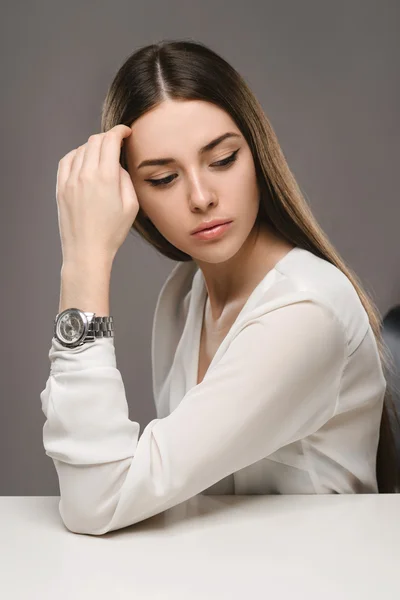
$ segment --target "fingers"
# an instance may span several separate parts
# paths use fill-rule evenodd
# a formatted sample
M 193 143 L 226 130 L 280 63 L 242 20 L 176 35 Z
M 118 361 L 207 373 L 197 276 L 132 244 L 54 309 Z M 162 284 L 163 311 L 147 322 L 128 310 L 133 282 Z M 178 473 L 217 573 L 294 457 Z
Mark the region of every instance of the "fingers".
M 77 178 L 80 171 L 85 151 L 86 144 L 84 144 L 66 154 L 59 162 L 57 177 L 57 184 L 56 188 L 58 197 L 62 193 L 68 180 Z
M 85 150 L 82 156 L 80 167 L 82 172 L 97 171 L 99 168 L 99 159 L 101 147 L 104 138 L 104 134 L 92 134 L 88 139 L 88 141 L 85 145 Z
M 73 160 L 77 149 L 74 149 L 68 153 L 59 161 L 57 175 L 56 193 L 57 199 L 59 198 L 65 188 L 66 183 L 69 177 Z
M 120 160 L 121 148 L 124 142 L 124 139 L 128 137 L 132 132 L 131 128 L 121 124 L 113 128 L 104 134 L 100 152 L 99 168 L 105 173 L 112 175 L 118 176 L 120 169 Z
M 87 146 L 87 144 L 83 144 L 77 148 L 75 154 L 73 155 L 70 167 L 69 179 L 73 180 L 77 179 L 81 170 L 82 165 Z
M 57 176 L 56 192 L 57 196 L 64 188 L 68 179 L 76 179 L 82 171 L 96 171 L 100 169 L 106 174 L 118 176 L 120 167 L 119 161 L 121 149 L 124 139 L 130 135 L 132 131 L 127 125 L 119 124 L 106 132 L 92 135 L 88 138 L 88 142 L 69 152 L 59 162 Z

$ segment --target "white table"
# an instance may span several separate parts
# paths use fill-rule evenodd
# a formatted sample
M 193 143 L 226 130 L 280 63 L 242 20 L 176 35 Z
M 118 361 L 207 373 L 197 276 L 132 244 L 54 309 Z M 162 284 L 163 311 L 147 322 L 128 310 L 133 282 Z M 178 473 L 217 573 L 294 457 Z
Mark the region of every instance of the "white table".
M 367 495 L 209 496 L 200 494 L 181 504 L 135 525 L 99 536 L 75 534 L 66 529 L 58 513 L 59 497 L 0 497 L 1 558 L 0 597 L 9 600 L 79 600 L 216 599 L 331 600 L 394 600 L 400 598 L 400 494 Z

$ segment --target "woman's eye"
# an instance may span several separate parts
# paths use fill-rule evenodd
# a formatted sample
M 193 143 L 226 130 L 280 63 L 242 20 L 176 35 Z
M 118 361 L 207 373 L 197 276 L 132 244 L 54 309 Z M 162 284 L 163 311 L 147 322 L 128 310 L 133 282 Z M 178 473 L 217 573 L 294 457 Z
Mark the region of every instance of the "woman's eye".
M 165 178 L 159 179 L 149 179 L 145 180 L 147 181 L 153 186 L 167 185 L 167 184 L 172 182 L 172 181 L 175 177 L 171 175 Z
M 146 179 L 153 187 L 160 186 L 164 186 L 170 183 L 176 178 L 174 174 L 164 178 L 158 179 Z M 239 148 L 226 158 L 216 162 L 211 165 L 217 167 L 223 167 L 228 165 L 236 160 L 236 156 L 239 150 Z
M 226 158 L 216 162 L 217 163 L 212 163 L 212 166 L 225 166 L 235 161 L 236 160 L 236 156 L 239 150 L 239 149 L 235 151 L 230 155 Z

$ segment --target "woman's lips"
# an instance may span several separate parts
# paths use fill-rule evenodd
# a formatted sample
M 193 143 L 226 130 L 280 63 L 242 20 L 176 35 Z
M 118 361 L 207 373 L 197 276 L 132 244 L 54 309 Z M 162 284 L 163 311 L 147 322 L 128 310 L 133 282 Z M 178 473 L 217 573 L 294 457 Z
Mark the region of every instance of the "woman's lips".
M 200 231 L 193 234 L 192 235 L 198 239 L 204 240 L 213 239 L 221 235 L 230 228 L 232 221 L 213 227 L 209 229 L 204 229 Z

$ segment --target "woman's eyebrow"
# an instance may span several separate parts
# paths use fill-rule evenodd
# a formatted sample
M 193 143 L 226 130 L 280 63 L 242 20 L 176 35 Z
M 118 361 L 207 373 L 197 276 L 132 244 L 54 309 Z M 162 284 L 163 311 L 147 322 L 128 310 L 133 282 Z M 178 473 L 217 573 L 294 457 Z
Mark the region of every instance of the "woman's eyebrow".
M 211 141 L 204 146 L 200 148 L 199 153 L 201 155 L 213 149 L 220 143 L 226 139 L 232 137 L 242 137 L 238 134 L 233 132 L 226 132 Z M 165 158 L 161 158 L 145 160 L 140 163 L 137 168 L 138 169 L 145 166 L 162 166 L 176 161 L 174 160 L 176 159 L 169 157 Z

